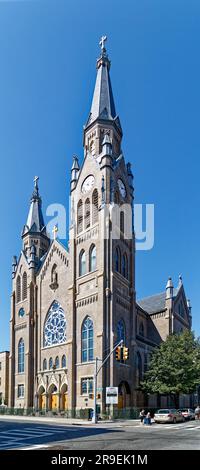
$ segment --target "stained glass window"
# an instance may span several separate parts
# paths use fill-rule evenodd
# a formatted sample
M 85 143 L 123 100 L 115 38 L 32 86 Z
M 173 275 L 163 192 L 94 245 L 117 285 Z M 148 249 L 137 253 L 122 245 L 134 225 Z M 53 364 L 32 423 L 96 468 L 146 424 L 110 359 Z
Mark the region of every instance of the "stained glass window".
M 117 342 L 120 342 L 122 339 L 125 345 L 125 327 L 124 322 L 122 319 L 118 321 L 117 328 Z
M 66 320 L 64 312 L 60 304 L 56 301 L 54 301 L 49 311 L 45 322 L 44 329 L 44 347 L 50 346 L 52 345 L 64 343 L 66 340 Z
M 93 320 L 92 322 L 91 318 L 87 317 L 84 321 L 82 327 L 82 362 L 92 361 L 93 359 L 93 338 L 94 334 L 93 325 Z
M 24 308 L 20 308 L 19 313 L 18 311 L 18 315 L 20 318 L 24 317 L 25 313 Z
M 18 344 L 18 373 L 20 373 L 24 372 L 24 340 L 21 338 Z
M 62 357 L 62 368 L 66 368 L 66 357 L 64 354 Z

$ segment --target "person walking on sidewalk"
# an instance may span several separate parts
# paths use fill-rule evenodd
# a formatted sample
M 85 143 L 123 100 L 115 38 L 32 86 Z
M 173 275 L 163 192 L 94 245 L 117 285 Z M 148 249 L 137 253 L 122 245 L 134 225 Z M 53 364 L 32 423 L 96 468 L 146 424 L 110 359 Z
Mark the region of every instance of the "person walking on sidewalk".
M 200 408 L 198 404 L 195 410 L 195 417 L 196 419 L 200 419 Z
M 143 409 L 141 410 L 139 415 L 141 424 L 144 424 L 144 419 L 146 415 L 145 412 L 145 410 Z

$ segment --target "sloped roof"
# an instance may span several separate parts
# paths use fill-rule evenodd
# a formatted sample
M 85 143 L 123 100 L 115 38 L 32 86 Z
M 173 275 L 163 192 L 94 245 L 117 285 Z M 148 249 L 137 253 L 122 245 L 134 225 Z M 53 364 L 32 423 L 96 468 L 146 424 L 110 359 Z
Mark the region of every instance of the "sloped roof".
M 165 310 L 165 306 L 166 292 L 162 292 L 162 293 L 157 294 L 138 300 L 137 299 L 137 304 L 145 311 L 150 314 L 151 314 Z M 178 290 L 177 288 L 174 288 L 174 297 L 176 297 Z

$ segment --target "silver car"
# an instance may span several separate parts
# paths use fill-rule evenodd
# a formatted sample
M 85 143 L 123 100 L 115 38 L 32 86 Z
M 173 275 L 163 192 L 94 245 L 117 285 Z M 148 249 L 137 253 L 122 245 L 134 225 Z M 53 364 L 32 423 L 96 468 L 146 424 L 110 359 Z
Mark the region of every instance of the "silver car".
M 175 409 L 159 409 L 154 415 L 154 419 L 155 423 L 172 423 L 183 422 L 185 421 L 184 417 L 180 411 Z

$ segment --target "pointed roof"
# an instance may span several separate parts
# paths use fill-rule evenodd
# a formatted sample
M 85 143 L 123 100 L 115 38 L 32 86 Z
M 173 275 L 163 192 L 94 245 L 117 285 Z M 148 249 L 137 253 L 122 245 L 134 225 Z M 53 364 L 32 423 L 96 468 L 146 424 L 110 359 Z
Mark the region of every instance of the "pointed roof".
M 23 231 L 22 236 L 29 232 L 37 233 L 40 232 L 44 231 L 45 227 L 42 211 L 42 202 L 41 198 L 39 194 L 38 182 L 39 178 L 35 176 L 34 181 L 34 187 L 33 194 L 32 194 L 30 207 L 26 224 L 24 227 Z
M 111 63 L 108 57 L 105 46 L 104 42 L 108 39 L 105 35 L 100 41 L 101 49 L 101 55 L 97 62 L 97 74 L 96 81 L 90 113 L 85 127 L 88 127 L 92 123 L 98 119 L 115 121 L 117 126 L 121 129 L 120 121 L 116 113 L 111 83 L 110 76 L 109 72 Z

